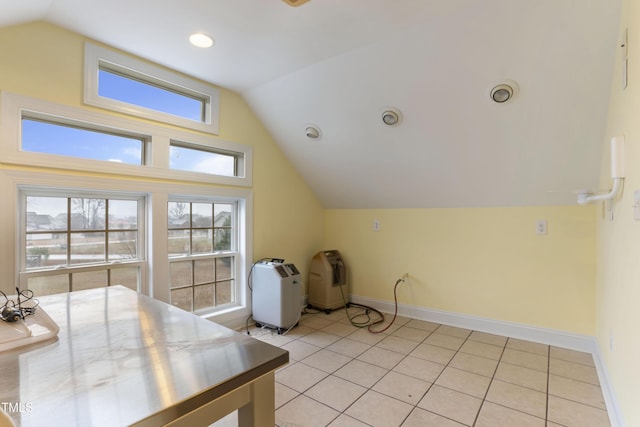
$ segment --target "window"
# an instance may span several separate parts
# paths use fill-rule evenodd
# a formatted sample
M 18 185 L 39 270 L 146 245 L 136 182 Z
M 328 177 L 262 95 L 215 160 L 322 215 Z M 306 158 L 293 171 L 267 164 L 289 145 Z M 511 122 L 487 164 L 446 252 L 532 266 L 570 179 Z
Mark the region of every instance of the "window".
M 236 204 L 225 201 L 190 201 L 186 198 L 168 201 L 168 251 L 170 266 L 171 303 L 186 310 L 198 312 L 217 308 L 236 303 L 237 299 L 235 289 L 236 278 L 237 238 Z
M 139 165 L 143 164 L 145 140 L 139 136 L 132 136 L 82 127 L 81 125 L 60 124 L 48 121 L 35 119 L 27 117 L 22 117 L 22 150 L 39 153 L 51 154 L 97 160 Z
M 158 180 L 126 180 L 109 177 L 35 171 L 31 170 L 0 170 L 0 189 L 7 203 L 0 205 L 0 235 L 7 237 L 1 241 L 3 270 L 1 274 L 7 284 L 15 274 L 16 285 L 40 295 L 117 285 L 123 285 L 203 316 L 214 317 L 216 321 L 233 327 L 240 326 L 250 313 L 247 274 L 251 265 L 252 207 L 252 193 L 250 189 L 217 187 Z
M 252 178 L 252 147 L 170 127 L 112 115 L 61 105 L 23 96 L 2 92 L 0 96 L 0 159 L 2 163 L 99 173 L 115 174 L 138 178 L 142 177 L 238 186 L 250 186 Z
M 20 218 L 25 222 L 21 226 L 23 239 L 21 260 L 23 283 L 37 295 L 43 295 L 120 284 L 139 291 L 145 257 L 143 212 L 145 204 L 142 196 L 127 196 L 120 194 L 107 194 L 87 196 L 81 193 L 44 188 L 23 188 L 21 194 Z
M 242 173 L 239 169 L 244 163 L 242 153 L 225 152 L 221 150 L 209 149 L 202 147 L 197 147 L 184 143 L 172 142 L 170 152 L 170 169 L 198 172 L 217 175 L 230 176 L 236 176 Z
M 0 168 L 0 189 L 7 203 L 0 205 L 0 235 L 15 237 L 2 239 L 2 279 L 41 295 L 121 284 L 142 293 L 226 323 L 242 322 L 250 312 L 246 287 L 247 271 L 250 266 L 252 217 L 252 147 L 211 137 L 218 131 L 219 90 L 180 74 L 88 43 L 85 50 L 85 103 L 99 108 L 78 108 L 5 92 L 0 93 L 0 163 L 19 167 Z M 189 216 L 177 215 L 181 208 Z M 106 114 L 106 109 L 123 114 Z
M 219 91 L 211 86 L 173 71 L 119 53 L 87 42 L 85 46 L 85 103 L 96 106 L 165 123 L 169 123 L 188 128 L 218 134 Z
M 181 93 L 179 89 L 171 89 L 163 87 L 162 83 L 155 83 L 141 76 L 135 77 L 135 73 L 130 72 L 128 76 L 121 72 L 110 70 L 103 65 L 99 67 L 98 80 L 98 95 L 104 97 L 124 102 L 191 120 L 198 122 L 204 122 L 206 113 L 206 98 Z

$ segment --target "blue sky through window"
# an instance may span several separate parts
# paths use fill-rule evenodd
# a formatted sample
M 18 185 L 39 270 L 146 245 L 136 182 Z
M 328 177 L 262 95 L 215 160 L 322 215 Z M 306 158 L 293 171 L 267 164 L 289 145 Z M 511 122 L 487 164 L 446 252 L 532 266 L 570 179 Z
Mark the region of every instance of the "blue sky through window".
M 196 121 L 202 122 L 204 115 L 204 100 L 191 97 L 156 86 L 146 82 L 139 81 L 100 68 L 99 73 L 98 95 L 139 106 L 185 118 Z
M 145 138 L 127 135 L 124 131 L 120 135 L 116 128 L 112 132 L 93 128 L 91 125 L 83 126 L 81 122 L 66 124 L 53 119 L 24 116 L 22 122 L 21 150 L 25 151 L 95 160 L 116 162 L 135 165 L 145 165 Z M 158 110 L 166 110 L 182 117 L 201 119 L 204 102 L 193 98 L 125 77 L 108 71 L 100 70 L 100 94 L 141 105 Z M 170 169 L 226 176 L 235 176 L 237 172 L 237 163 L 241 154 L 217 152 L 213 148 L 193 146 L 187 142 L 181 143 L 172 143 L 170 150 Z
M 128 137 L 90 130 L 23 118 L 22 123 L 22 150 L 34 152 L 67 156 L 96 160 L 110 161 L 138 165 L 142 164 L 143 141 L 138 138 Z
M 235 156 L 231 155 L 223 154 L 184 147 L 180 146 L 172 145 L 170 155 L 170 168 L 180 170 L 197 172 L 228 176 L 235 176 Z

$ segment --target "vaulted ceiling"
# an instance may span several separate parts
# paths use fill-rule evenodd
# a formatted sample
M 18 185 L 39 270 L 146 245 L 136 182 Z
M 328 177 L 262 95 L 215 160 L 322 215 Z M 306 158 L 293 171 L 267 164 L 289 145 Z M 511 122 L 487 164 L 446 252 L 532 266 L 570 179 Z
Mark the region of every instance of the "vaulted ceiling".
M 614 60 L 618 60 L 620 0 L 313 0 L 294 8 L 279 0 L 38 0 L 22 1 L 0 0 L 0 27 L 40 19 L 241 93 L 326 208 L 387 208 L 552 205 L 576 203 L 572 190 L 598 187 L 603 143 L 614 135 L 604 135 L 609 96 L 619 78 L 612 75 Z M 512 99 L 501 105 L 490 100 L 491 88 L 506 81 L 516 89 Z M 204 51 L 188 44 L 188 35 L 199 30 L 211 35 L 217 43 Z M 401 122 L 393 127 L 382 124 L 381 113 L 390 108 L 400 111 Z M 305 137 L 306 126 L 319 127 L 320 137 L 314 140 Z

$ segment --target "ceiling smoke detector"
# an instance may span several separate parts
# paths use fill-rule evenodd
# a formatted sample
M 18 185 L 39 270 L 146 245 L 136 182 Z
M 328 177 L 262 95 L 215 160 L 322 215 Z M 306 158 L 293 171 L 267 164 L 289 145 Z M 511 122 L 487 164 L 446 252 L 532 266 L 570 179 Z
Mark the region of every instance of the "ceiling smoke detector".
M 519 89 L 518 84 L 514 81 L 508 80 L 494 86 L 490 91 L 490 99 L 494 102 L 499 104 L 503 104 L 509 101 L 517 95 Z
M 502 84 L 493 88 L 491 92 L 491 97 L 494 102 L 499 103 L 503 103 L 508 101 L 513 95 L 513 89 L 508 85 Z
M 395 126 L 399 124 L 401 119 L 401 115 L 400 111 L 392 108 L 388 108 L 382 112 L 381 117 L 383 124 L 390 126 Z
M 313 125 L 309 125 L 305 127 L 305 136 L 310 139 L 313 140 L 317 140 L 319 139 L 321 135 L 320 130 L 317 126 Z

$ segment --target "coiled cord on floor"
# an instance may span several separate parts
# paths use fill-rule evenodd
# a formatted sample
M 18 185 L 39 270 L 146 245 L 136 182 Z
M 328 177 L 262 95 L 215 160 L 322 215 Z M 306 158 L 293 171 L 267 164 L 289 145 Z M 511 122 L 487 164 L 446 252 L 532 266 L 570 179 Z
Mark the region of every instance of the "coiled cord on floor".
M 372 329 L 373 326 L 384 322 L 384 316 L 382 312 L 372 307 L 355 303 L 347 303 L 342 286 L 339 286 L 342 297 L 346 314 L 351 324 L 354 326 L 362 328 L 366 327 L 370 333 L 374 333 L 375 334 L 384 332 L 392 326 L 397 317 L 398 306 L 397 293 L 397 288 L 400 283 L 404 282 L 408 275 L 409 274 L 405 274 L 395 282 L 394 289 L 394 314 L 390 323 L 381 330 L 376 330 Z M 349 306 L 361 307 L 364 311 L 353 316 L 349 313 Z M 374 312 L 380 317 L 375 320 L 371 320 L 370 312 Z M 365 316 L 367 320 L 362 322 L 354 320 L 362 316 Z

